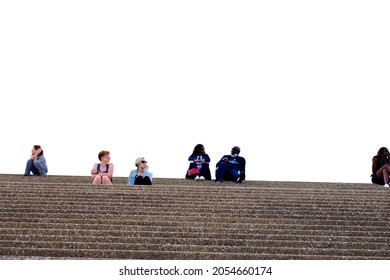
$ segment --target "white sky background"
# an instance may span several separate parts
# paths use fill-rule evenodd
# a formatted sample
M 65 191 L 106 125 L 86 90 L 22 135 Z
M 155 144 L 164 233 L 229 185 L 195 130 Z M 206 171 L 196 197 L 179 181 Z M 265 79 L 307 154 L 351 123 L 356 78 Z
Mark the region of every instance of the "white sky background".
M 203 143 L 210 157 L 213 179 L 215 163 L 235 145 L 241 146 L 241 155 L 247 159 L 247 180 L 354 182 L 370 182 L 371 160 L 381 146 L 390 146 L 389 124 L 390 22 L 388 1 L 165 1 L 0 1 L 0 47 L 1 137 L 2 157 L 0 173 L 22 174 L 33 144 L 42 144 L 49 167 L 49 175 L 88 175 L 101 149 L 109 150 L 115 167 L 114 176 L 128 176 L 137 156 L 145 156 L 155 177 L 183 178 L 188 166 L 187 159 L 196 144 Z

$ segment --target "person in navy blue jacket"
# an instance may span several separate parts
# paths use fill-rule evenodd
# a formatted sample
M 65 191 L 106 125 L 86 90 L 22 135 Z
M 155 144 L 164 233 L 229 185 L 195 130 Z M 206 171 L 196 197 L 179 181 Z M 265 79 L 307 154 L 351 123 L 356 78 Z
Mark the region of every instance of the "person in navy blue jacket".
M 192 153 L 187 160 L 191 163 L 190 164 L 185 177 L 187 179 L 191 179 L 203 181 L 204 180 L 211 180 L 211 174 L 209 166 L 210 161 L 210 157 L 205 152 L 205 147 L 201 144 L 197 144 L 194 148 Z M 198 172 L 194 174 L 189 174 L 189 171 L 194 169 L 194 170 Z
M 240 183 L 245 179 L 245 168 L 246 162 L 245 158 L 239 156 L 240 152 L 240 148 L 238 146 L 234 146 L 231 151 L 231 155 L 224 155 L 216 165 L 216 183 L 220 183 L 225 180 Z

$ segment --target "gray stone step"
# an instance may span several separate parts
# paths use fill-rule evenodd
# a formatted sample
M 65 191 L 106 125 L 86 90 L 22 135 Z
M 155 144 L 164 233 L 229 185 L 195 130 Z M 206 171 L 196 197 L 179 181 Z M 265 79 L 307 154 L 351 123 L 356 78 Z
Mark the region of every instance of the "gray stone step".
M 57 176 L 40 177 L 5 174 L 0 174 L 0 259 L 45 259 L 49 258 L 74 259 L 232 259 L 390 259 L 390 218 L 387 213 L 390 202 L 390 191 L 367 184 L 245 181 L 242 185 L 227 181 L 218 186 L 213 182 L 195 182 L 191 180 L 155 178 L 153 186 L 133 187 L 126 186 L 126 178 L 116 178 L 113 186 L 92 186 L 89 177 Z

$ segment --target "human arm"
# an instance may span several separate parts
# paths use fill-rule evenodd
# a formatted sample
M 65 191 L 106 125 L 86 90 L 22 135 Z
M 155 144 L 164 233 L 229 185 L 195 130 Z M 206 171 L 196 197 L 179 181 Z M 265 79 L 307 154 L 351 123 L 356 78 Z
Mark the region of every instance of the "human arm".
M 245 173 L 246 162 L 245 158 L 241 157 L 239 159 L 239 167 L 240 173 Z
M 216 166 L 217 168 L 219 164 L 223 162 L 226 162 L 224 163 L 228 162 L 229 158 L 229 155 L 225 155 L 217 162 Z
M 137 170 L 132 170 L 129 175 L 127 184 L 130 185 L 134 185 L 135 181 L 135 177 L 137 174 Z
M 201 160 L 194 160 L 194 162 L 196 162 L 198 164 L 209 163 L 210 161 L 210 157 L 206 154 L 203 155 Z
M 191 162 L 195 162 L 196 155 L 195 157 L 192 153 L 188 158 L 188 161 Z
M 145 177 L 148 176 L 152 182 L 153 177 L 153 173 L 149 172 L 146 168 L 144 171 L 144 175 Z
M 108 164 L 109 168 L 107 173 L 106 173 L 109 178 L 112 179 L 114 170 L 114 166 L 113 163 L 110 163 Z
M 33 160 L 37 160 L 42 151 L 42 148 L 39 148 L 36 150 L 35 151 L 31 156 L 32 161 Z
M 99 164 L 94 164 L 92 170 L 91 171 L 91 175 L 93 179 L 97 176 L 95 175 L 98 175 L 97 166 Z
M 378 158 L 374 157 L 372 161 L 372 174 L 376 174 L 377 170 L 376 166 L 377 167 Z
M 195 159 L 193 162 L 197 164 L 203 164 L 205 161 L 205 159 Z

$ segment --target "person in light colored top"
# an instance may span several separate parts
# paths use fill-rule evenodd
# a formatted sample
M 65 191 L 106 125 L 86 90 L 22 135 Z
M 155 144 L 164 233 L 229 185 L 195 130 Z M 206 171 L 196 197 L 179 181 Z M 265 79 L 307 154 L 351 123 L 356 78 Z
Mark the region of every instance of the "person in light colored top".
M 152 185 L 153 175 L 153 173 L 149 172 L 147 162 L 144 157 L 138 157 L 135 161 L 135 165 L 137 169 L 131 171 L 129 176 L 128 179 L 128 185 Z
M 114 169 L 114 165 L 110 162 L 110 152 L 105 150 L 99 151 L 98 158 L 100 162 L 101 163 L 95 163 L 91 171 L 92 178 L 94 186 L 95 185 L 111 185 L 112 183 L 112 178 Z
M 31 152 L 32 153 L 30 159 L 27 161 L 24 175 L 26 176 L 30 176 L 31 174 L 39 176 L 46 176 L 48 171 L 48 170 L 45 157 L 42 149 L 40 145 L 34 145 Z

